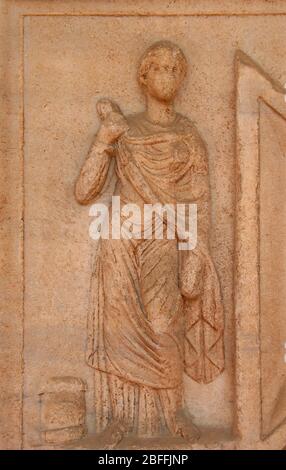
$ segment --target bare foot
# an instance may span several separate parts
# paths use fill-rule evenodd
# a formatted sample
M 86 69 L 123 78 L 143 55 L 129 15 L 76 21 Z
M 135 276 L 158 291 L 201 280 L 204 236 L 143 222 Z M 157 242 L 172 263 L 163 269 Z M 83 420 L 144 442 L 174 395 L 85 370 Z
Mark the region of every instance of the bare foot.
M 98 442 L 100 446 L 103 450 L 111 450 L 115 448 L 121 441 L 124 437 L 127 431 L 127 427 L 125 423 L 121 421 L 116 420 L 111 423 L 98 437 Z
M 193 424 L 190 418 L 186 416 L 183 412 L 181 412 L 177 414 L 176 423 L 176 434 L 181 436 L 182 438 L 191 443 L 199 440 L 200 436 L 200 432 L 198 428 Z

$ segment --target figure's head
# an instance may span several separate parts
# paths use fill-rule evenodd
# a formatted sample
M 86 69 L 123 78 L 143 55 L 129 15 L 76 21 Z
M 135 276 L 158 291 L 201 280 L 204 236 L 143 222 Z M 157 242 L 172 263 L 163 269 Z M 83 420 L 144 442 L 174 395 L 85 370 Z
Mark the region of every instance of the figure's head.
M 186 74 L 187 68 L 187 61 L 181 49 L 176 45 L 166 41 L 162 41 L 154 44 L 146 51 L 141 60 L 138 72 L 138 79 L 145 92 L 156 98 L 160 101 L 171 102 L 174 98 Z

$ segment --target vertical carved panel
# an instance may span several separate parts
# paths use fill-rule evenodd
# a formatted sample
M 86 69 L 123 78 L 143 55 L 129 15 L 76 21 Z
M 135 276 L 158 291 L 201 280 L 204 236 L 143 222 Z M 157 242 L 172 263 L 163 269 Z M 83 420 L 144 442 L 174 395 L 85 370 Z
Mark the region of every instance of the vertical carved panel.
M 286 365 L 284 359 L 284 345 L 286 341 L 285 293 L 286 271 L 286 203 L 286 121 L 281 115 L 265 103 L 261 101 L 260 110 L 260 243 L 260 322 L 261 344 L 261 382 L 262 404 L 262 428 L 263 436 L 271 433 L 286 418 Z
M 237 259 L 236 272 L 237 359 L 238 409 L 238 426 L 241 433 L 248 442 L 265 437 L 282 422 L 286 411 L 286 401 L 283 404 L 285 368 L 283 361 L 283 342 L 285 327 L 283 307 L 285 303 L 285 262 L 284 249 L 286 231 L 285 216 L 285 178 L 286 174 L 285 157 L 285 139 L 286 135 L 284 89 L 245 54 L 238 52 L 237 71 L 237 178 L 238 182 L 237 197 L 237 222 L 236 247 Z

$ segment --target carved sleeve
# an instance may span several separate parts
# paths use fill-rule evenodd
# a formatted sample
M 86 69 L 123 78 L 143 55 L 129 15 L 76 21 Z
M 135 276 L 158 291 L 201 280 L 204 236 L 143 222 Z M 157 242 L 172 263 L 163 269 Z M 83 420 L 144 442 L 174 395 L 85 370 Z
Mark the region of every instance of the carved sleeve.
M 193 149 L 190 186 L 192 202 L 197 204 L 197 245 L 194 250 L 183 253 L 180 274 L 180 283 L 181 291 L 185 299 L 184 307 L 185 317 L 185 341 L 184 348 L 185 356 L 184 365 L 186 374 L 198 383 L 210 383 L 224 370 L 224 315 L 218 276 L 209 250 L 209 224 L 210 220 L 209 211 L 209 181 L 207 152 L 202 139 L 197 139 Z
M 95 141 L 90 150 L 87 158 L 82 168 L 75 186 L 75 197 L 80 204 L 89 204 L 93 199 L 99 195 L 103 188 L 106 180 L 111 159 L 110 153 L 112 153 L 113 147 L 101 142 Z
M 192 178 L 194 185 L 199 189 L 199 193 L 194 201 L 197 205 L 197 216 L 198 238 L 198 243 L 202 243 L 207 246 L 208 246 L 210 218 L 210 202 L 209 179 L 207 159 L 207 154 L 204 150 L 205 170 L 203 171 L 194 172 Z
M 192 144 L 191 149 L 191 158 L 192 162 L 191 169 L 190 194 L 190 202 L 197 205 L 197 219 L 198 239 L 198 243 L 208 246 L 210 218 L 210 196 L 208 162 L 208 157 L 205 145 L 201 138 L 197 135 L 195 135 L 195 140 Z

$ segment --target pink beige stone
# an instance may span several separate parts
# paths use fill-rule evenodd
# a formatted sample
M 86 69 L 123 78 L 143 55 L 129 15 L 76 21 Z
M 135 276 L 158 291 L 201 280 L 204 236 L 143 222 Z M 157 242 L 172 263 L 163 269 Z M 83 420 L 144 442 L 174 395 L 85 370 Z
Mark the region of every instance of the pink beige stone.
M 113 442 L 118 448 L 281 449 L 286 446 L 285 359 L 286 327 L 285 311 L 285 158 L 286 108 L 284 90 L 286 79 L 285 21 L 286 1 L 176 1 L 171 3 L 166 1 L 64 1 L 0 0 L 1 79 L 0 194 L 1 239 L 0 406 L 0 447 L 4 449 L 33 449 L 63 446 L 75 448 L 103 448 Z M 210 197 L 209 249 L 206 256 L 211 275 L 201 279 L 200 298 L 207 298 L 202 289 L 209 285 L 222 305 L 215 328 L 224 346 L 224 367 L 222 363 L 222 349 L 217 352 L 218 375 L 204 367 L 205 374 L 189 368 L 180 387 L 185 404 L 184 413 L 191 417 L 191 436 L 184 431 L 153 436 L 151 432 L 126 432 L 126 423 L 109 421 L 103 411 L 107 388 L 120 389 L 120 378 L 110 370 L 111 386 L 104 371 L 101 376 L 86 355 L 87 337 L 94 338 L 87 326 L 88 312 L 99 298 L 90 282 L 99 257 L 97 244 L 89 237 L 89 207 L 77 203 L 86 201 L 87 182 L 80 178 L 75 198 L 74 188 L 98 131 L 108 117 L 109 111 L 97 109 L 99 100 L 105 98 L 118 105 L 128 133 L 138 125 L 129 117 L 144 112 L 146 98 L 137 80 L 138 67 L 144 51 L 158 41 L 170 41 L 182 50 L 188 64 L 187 74 L 174 101 L 175 108 L 198 133 L 194 161 L 198 162 L 203 152 L 198 142 L 203 142 L 208 156 L 208 186 Z M 179 272 L 169 250 L 158 273 L 171 283 Z M 194 259 L 182 279 L 182 295 L 186 298 L 196 275 Z M 117 298 L 110 265 L 106 262 L 105 272 L 110 278 L 110 292 L 105 290 L 107 301 Z M 146 368 L 138 382 L 146 400 L 150 369 Z M 178 371 L 171 368 L 166 389 L 177 380 L 175 373 L 183 374 L 184 365 L 182 361 Z M 158 314 L 164 298 L 155 297 L 153 313 Z M 155 318 L 154 331 L 164 327 L 160 318 Z M 55 376 L 57 390 L 49 389 Z M 109 200 L 113 190 L 110 186 L 105 197 Z M 167 356 L 173 359 L 171 351 L 165 347 Z M 143 415 L 137 405 L 137 419 Z M 97 147 L 99 154 L 107 150 Z M 182 131 L 171 128 L 176 135 Z M 146 338 L 144 327 L 140 333 Z

